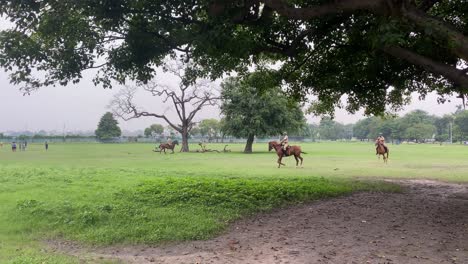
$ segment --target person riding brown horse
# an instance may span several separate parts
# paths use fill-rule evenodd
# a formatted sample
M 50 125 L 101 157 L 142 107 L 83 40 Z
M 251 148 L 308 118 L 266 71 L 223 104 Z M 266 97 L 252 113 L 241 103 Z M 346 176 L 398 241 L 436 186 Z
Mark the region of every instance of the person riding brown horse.
M 168 143 L 161 143 L 159 146 L 160 152 L 159 150 L 160 154 L 163 150 L 166 155 L 166 149 L 172 150 L 171 154 L 175 153 L 174 152 L 175 145 L 178 145 L 178 141 L 176 140 L 172 141 L 174 142 Z
M 383 157 L 384 163 L 388 163 L 389 151 L 388 147 L 384 145 L 381 141 L 380 141 L 376 143 L 377 147 L 376 148 L 377 154 L 380 160 L 380 155 L 384 156 Z
M 385 143 L 385 139 L 383 135 L 381 134 L 383 133 L 380 133 L 375 142 L 376 150 L 376 156 L 378 153 L 378 145 L 379 143 L 384 147 L 387 152 L 388 150 L 388 148 Z
M 300 166 L 301 165 L 302 167 L 303 159 L 301 156 L 301 153 L 307 154 L 305 152 L 301 151 L 301 147 L 299 146 L 290 146 L 286 152 L 284 151 L 282 146 L 281 143 L 274 141 L 270 141 L 269 143 L 268 141 L 269 147 L 269 151 L 273 150 L 274 148 L 278 156 L 278 167 L 279 169 L 281 165 L 285 166 L 286 165 L 281 162 L 283 157 L 286 157 L 294 155 L 294 157 L 296 161 L 296 168 L 299 164 L 299 158 L 301 162 Z

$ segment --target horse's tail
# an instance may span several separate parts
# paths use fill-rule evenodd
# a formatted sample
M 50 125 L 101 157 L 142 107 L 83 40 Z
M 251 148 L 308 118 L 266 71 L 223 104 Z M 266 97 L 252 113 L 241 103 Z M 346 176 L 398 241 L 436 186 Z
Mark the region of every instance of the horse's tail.
M 301 152 L 301 153 L 306 154 L 308 154 L 306 152 L 302 151 Z

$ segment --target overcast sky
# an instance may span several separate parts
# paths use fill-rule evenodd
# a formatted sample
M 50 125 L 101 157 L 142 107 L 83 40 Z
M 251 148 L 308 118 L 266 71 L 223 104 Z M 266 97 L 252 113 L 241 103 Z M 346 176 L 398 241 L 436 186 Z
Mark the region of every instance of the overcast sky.
M 9 83 L 7 72 L 0 71 L 0 131 L 21 131 L 26 130 L 35 131 L 44 130 L 48 131 L 53 130 L 60 131 L 95 130 L 100 117 L 108 110 L 109 103 L 115 93 L 120 89 L 118 85 L 111 90 L 93 86 L 92 80 L 93 72 L 85 73 L 85 78 L 78 84 L 65 87 L 46 87 L 24 96 L 18 87 Z M 435 95 L 428 96 L 425 101 L 419 101 L 415 95 L 412 104 L 405 108 L 400 114 L 416 109 L 422 109 L 432 114 L 441 115 L 455 111 L 457 105 L 461 104 L 460 100 L 456 99 L 442 105 L 438 104 Z M 142 91 L 138 97 L 138 104 L 143 106 L 147 110 L 158 112 L 164 111 L 174 119 L 175 113 L 167 109 L 167 105 L 162 105 L 160 100 Z M 138 130 L 143 129 L 153 123 L 160 123 L 166 125 L 161 120 L 153 118 L 142 118 L 142 119 L 127 121 L 119 120 L 121 128 L 127 130 Z M 336 120 L 343 123 L 352 123 L 362 118 L 362 115 L 349 115 L 344 111 L 338 110 L 336 114 Z M 201 111 L 197 119 L 212 118 L 219 118 L 219 109 L 211 107 Z M 158 75 L 159 82 L 176 85 L 174 78 L 166 75 Z M 319 122 L 319 117 L 307 116 L 309 122 Z M 0 18 L 0 30 L 7 27 L 7 23 Z
M 6 73 L 0 72 L 0 131 L 9 131 L 28 130 L 32 131 L 45 130 L 53 130 L 62 131 L 65 126 L 65 131 L 84 130 L 94 130 L 100 118 L 108 109 L 109 102 L 115 94 L 120 88 L 115 86 L 112 90 L 94 86 L 89 77 L 84 79 L 77 85 L 72 85 L 65 87 L 46 87 L 27 95 L 23 95 L 19 88 L 10 84 Z M 437 115 L 441 115 L 455 111 L 455 106 L 461 103 L 456 99 L 449 103 L 441 105 L 437 103 L 436 96 L 431 95 L 424 101 L 415 100 L 402 113 L 415 109 L 422 109 Z M 147 110 L 158 112 L 165 112 L 174 119 L 175 113 L 167 109 L 158 98 L 152 96 L 144 91 L 140 91 L 137 102 Z M 153 123 L 164 123 L 156 118 L 140 118 L 142 119 L 127 121 L 119 120 L 122 129 L 135 130 L 143 129 Z M 336 120 L 345 123 L 355 122 L 360 119 L 363 115 L 349 115 L 340 110 L 336 115 Z M 205 118 L 219 118 L 219 110 L 215 108 L 209 108 L 200 112 L 198 120 Z M 308 116 L 308 121 L 315 122 L 320 119 L 313 116 Z M 171 83 L 170 79 L 165 76 L 159 81 Z

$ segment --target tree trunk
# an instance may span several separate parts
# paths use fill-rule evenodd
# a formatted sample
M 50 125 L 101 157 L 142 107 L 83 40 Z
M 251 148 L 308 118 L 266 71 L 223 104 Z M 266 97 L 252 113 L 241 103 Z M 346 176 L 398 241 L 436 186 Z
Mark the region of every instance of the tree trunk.
M 249 135 L 247 141 L 244 151 L 244 153 L 252 153 L 252 147 L 254 139 L 254 135 Z
M 188 139 L 188 133 L 189 135 L 187 127 L 184 127 L 182 130 L 182 134 L 181 132 L 182 138 L 182 143 L 181 152 L 189 152 Z

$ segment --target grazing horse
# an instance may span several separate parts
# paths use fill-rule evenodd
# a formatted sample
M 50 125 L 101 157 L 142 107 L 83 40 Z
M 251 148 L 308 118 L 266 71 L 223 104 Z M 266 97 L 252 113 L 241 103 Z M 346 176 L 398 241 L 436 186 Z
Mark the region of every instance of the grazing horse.
M 160 154 L 163 150 L 166 155 L 166 149 L 172 150 L 172 153 L 171 154 L 175 153 L 174 152 L 175 145 L 178 145 L 178 141 L 176 140 L 174 140 L 171 144 L 167 143 L 161 143 L 159 146 L 160 152 L 159 150 Z
M 380 161 L 380 155 L 384 156 L 383 157 L 384 163 L 386 163 L 388 162 L 389 150 L 387 146 L 387 148 L 383 145 L 384 144 L 379 142 L 375 145 L 377 145 L 376 150 L 377 150 L 377 154 L 375 155 L 378 155 Z
M 301 156 L 301 153 L 307 154 L 305 152 L 301 151 L 301 147 L 299 146 L 291 146 L 284 152 L 281 144 L 275 141 L 270 141 L 269 143 L 268 141 L 269 146 L 269 150 L 270 152 L 274 148 L 278 156 L 278 167 L 279 169 L 281 165 L 285 166 L 286 165 L 281 162 L 283 157 L 287 157 L 293 155 L 296 161 L 296 168 L 299 164 L 299 158 L 301 162 L 300 164 L 302 167 L 303 159 Z

